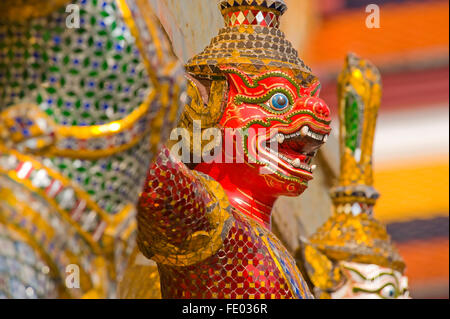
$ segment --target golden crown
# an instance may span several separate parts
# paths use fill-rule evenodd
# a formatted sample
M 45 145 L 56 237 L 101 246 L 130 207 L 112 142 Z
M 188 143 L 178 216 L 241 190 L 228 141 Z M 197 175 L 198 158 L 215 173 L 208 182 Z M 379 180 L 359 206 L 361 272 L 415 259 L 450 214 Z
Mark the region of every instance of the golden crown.
M 279 30 L 281 16 L 288 9 L 283 0 L 220 0 L 219 5 L 226 26 L 220 30 L 218 35 L 212 39 L 211 43 L 202 52 L 191 59 L 186 66 L 187 72 L 198 77 L 208 78 L 221 77 L 222 73 L 219 67 L 224 66 L 235 67 L 251 74 L 256 74 L 266 70 L 281 69 L 293 71 L 301 83 L 310 84 L 315 78 L 312 74 L 310 69 L 298 56 L 297 52 L 286 38 L 283 32 Z

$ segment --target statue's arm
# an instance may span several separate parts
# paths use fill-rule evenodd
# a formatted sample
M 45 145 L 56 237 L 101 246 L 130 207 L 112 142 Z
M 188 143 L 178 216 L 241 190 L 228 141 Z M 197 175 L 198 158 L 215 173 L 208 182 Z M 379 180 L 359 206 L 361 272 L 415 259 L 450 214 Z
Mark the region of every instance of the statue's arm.
M 140 249 L 145 256 L 160 262 L 166 262 L 170 264 L 183 265 L 190 263 L 193 259 L 182 261 L 180 256 L 196 255 L 196 259 L 210 255 L 217 247 L 218 242 L 217 238 L 228 214 L 222 208 L 221 199 L 217 197 L 215 186 L 216 182 L 208 179 L 200 174 L 191 170 L 169 152 L 164 146 L 148 171 L 144 188 L 138 203 L 138 242 Z

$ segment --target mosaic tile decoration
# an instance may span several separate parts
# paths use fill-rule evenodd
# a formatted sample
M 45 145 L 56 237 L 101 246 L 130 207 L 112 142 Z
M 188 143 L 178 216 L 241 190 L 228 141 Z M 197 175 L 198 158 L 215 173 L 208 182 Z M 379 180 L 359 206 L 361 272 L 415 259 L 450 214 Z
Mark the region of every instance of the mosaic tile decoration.
M 123 272 L 135 244 L 135 204 L 149 164 L 159 143 L 167 138 L 171 128 L 177 120 L 185 86 L 182 66 L 173 54 L 170 43 L 157 19 L 141 0 L 78 0 L 74 2 L 80 9 L 80 28 L 71 29 L 66 26 L 66 13 L 62 1 L 37 2 L 33 0 L 24 0 L 19 2 L 7 1 L 0 5 L 7 12 L 17 12 L 15 6 L 20 5 L 26 15 L 30 8 L 41 7 L 38 15 L 30 14 L 26 20 L 14 15 L 0 21 L 0 193 L 0 225 L 4 225 L 5 237 L 13 237 L 14 227 L 25 234 L 35 245 L 31 248 L 49 257 L 45 260 L 58 290 L 54 293 L 42 293 L 37 297 L 115 297 L 117 280 Z M 66 289 L 61 278 L 65 278 L 65 267 L 73 262 L 81 267 L 81 290 Z
M 0 223 L 0 247 L 2 247 L 2 253 L 0 256 L 0 299 L 6 298 L 25 299 L 48 298 L 57 298 L 57 293 L 56 284 L 49 275 L 49 269 L 45 262 L 37 255 L 34 249 L 19 239 L 12 237 L 10 232 Z

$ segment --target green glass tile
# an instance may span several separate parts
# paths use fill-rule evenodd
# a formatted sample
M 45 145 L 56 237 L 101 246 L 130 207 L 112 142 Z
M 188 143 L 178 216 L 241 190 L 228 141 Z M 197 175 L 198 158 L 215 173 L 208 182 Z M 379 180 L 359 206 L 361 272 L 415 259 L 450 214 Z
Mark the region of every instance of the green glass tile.
M 359 129 L 359 109 L 358 102 L 356 98 L 353 94 L 349 94 L 346 98 L 345 113 L 346 140 L 346 146 L 352 150 L 353 153 L 356 149 L 357 145 L 357 141 Z
M 56 89 L 53 87 L 49 87 L 47 88 L 46 89 L 47 93 L 52 94 L 56 93 Z

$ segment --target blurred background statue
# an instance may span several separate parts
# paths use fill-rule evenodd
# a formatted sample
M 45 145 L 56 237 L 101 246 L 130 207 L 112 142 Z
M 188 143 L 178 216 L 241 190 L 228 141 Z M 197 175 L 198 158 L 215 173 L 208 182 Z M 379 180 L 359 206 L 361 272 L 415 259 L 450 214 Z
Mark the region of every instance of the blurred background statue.
M 374 217 L 385 225 L 393 243 L 405 262 L 411 297 L 417 298 L 448 298 L 449 288 L 449 125 L 449 2 L 445 0 L 386 0 L 377 2 L 380 9 L 380 28 L 368 28 L 364 22 L 369 15 L 365 9 L 374 1 L 366 0 L 286 0 L 289 9 L 280 27 L 322 83 L 321 98 L 325 100 L 331 109 L 333 130 L 328 141 L 321 149 L 316 157 L 318 168 L 315 172 L 315 177 L 303 195 L 297 198 L 281 198 L 275 205 L 273 216 L 273 228 L 291 252 L 299 247 L 298 236 L 309 238 L 331 215 L 332 200 L 329 194 L 330 188 L 338 184 L 340 162 L 338 104 L 336 81 L 343 67 L 347 53 L 351 51 L 372 62 L 380 72 L 383 80 L 383 94 L 375 133 L 373 160 L 374 188 L 382 195 L 377 201 Z
M 341 172 L 338 185 L 330 191 L 333 202 L 333 215 L 309 238 L 303 240 L 302 247 L 297 253 L 301 266 L 307 275 L 317 298 L 409 298 L 408 281 L 404 274 L 405 264 L 392 243 L 384 225 L 373 218 L 373 208 L 379 196 L 373 185 L 372 159 L 374 135 L 378 110 L 381 102 L 381 79 L 378 70 L 369 62 L 349 53 L 344 69 L 339 78 L 339 101 Z

